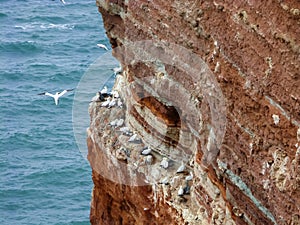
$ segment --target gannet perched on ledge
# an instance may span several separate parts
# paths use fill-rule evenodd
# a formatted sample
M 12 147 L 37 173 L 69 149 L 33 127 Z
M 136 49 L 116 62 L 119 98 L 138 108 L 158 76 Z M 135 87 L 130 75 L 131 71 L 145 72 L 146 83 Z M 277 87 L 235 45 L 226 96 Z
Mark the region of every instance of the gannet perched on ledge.
M 40 93 L 37 95 L 46 95 L 51 97 L 54 98 L 55 103 L 57 106 L 59 102 L 59 98 L 65 94 L 66 93 L 75 89 L 68 89 L 66 90 L 65 90 L 61 92 L 57 92 L 54 94 L 53 94 L 46 92 Z

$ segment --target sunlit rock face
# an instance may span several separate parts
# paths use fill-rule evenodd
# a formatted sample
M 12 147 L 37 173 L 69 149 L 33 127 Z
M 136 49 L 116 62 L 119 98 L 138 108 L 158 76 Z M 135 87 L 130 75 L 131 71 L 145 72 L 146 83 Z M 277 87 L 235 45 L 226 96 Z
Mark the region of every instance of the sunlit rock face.
M 299 72 L 300 50 L 300 5 L 299 1 L 213 1 L 101 1 L 97 2 L 115 56 L 122 65 L 122 73 L 116 76 L 114 89 L 118 91 L 123 106 L 101 107 L 101 102 L 91 102 L 89 110 L 91 121 L 87 140 L 89 152 L 88 156 L 93 172 L 93 187 L 90 219 L 93 224 L 300 224 L 300 76 Z M 146 155 L 141 152 L 149 147 L 152 151 Z M 184 165 L 183 172 L 178 169 Z

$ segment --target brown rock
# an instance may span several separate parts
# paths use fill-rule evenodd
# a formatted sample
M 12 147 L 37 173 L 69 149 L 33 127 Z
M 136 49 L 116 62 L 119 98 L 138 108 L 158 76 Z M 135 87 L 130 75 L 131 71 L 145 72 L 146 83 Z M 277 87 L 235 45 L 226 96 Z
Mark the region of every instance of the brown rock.
M 124 71 L 121 79 L 126 85 L 119 92 L 124 101 L 124 109 L 110 109 L 90 110 L 91 118 L 88 141 L 89 154 L 88 158 L 92 167 L 94 184 L 90 218 L 92 224 L 281 224 L 299 224 L 300 219 L 300 101 L 300 56 L 299 1 L 230 1 L 226 0 L 206 1 L 146 1 L 142 0 L 128 1 L 98 0 L 97 5 L 103 17 L 104 24 L 115 56 L 121 63 Z M 182 160 L 194 174 L 189 195 L 177 198 L 178 185 L 184 185 L 184 174 L 181 182 L 166 185 L 156 182 L 167 176 L 172 180 Z M 125 118 L 126 124 L 143 139 L 138 145 L 128 144 L 118 132 L 107 127 L 107 118 Z M 142 165 L 139 150 L 149 144 L 153 149 L 153 162 L 149 165 Z M 170 166 L 166 170 L 158 166 L 163 157 L 168 157 Z M 139 45 L 137 41 L 151 40 L 150 44 Z M 130 151 L 125 153 L 119 150 L 124 146 Z M 138 46 L 145 46 L 139 54 Z M 172 44 L 181 47 L 169 49 Z M 193 77 L 194 69 L 199 77 Z M 178 60 L 172 56 L 180 56 Z

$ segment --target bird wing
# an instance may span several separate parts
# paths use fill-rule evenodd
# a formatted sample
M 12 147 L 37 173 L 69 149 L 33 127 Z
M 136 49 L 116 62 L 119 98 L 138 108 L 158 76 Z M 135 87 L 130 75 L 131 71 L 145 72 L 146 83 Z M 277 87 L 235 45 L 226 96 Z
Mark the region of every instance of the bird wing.
M 52 94 L 47 92 L 46 92 L 43 94 L 54 98 L 56 97 Z
M 61 92 L 60 92 L 58 96 L 59 97 L 63 96 L 63 95 L 69 91 L 65 90 Z
M 106 50 L 108 50 L 108 49 L 105 45 L 101 44 L 97 44 L 98 47 L 103 48 Z
M 60 97 L 64 95 L 66 93 L 75 89 L 68 89 L 66 90 L 65 90 L 60 93 L 59 93 L 58 97 Z

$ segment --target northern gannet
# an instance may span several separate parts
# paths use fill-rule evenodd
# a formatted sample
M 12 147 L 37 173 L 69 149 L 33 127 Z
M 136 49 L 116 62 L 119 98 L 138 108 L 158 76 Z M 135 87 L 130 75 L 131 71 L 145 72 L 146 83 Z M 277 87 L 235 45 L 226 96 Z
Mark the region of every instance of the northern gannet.
M 120 66 L 118 67 L 112 68 L 112 69 L 114 72 L 115 77 L 116 75 L 122 72 L 122 67 Z
M 108 90 L 107 86 L 104 86 L 102 90 L 99 92 L 102 94 L 107 94 Z
M 182 162 L 180 166 L 177 170 L 176 173 L 181 173 L 185 170 L 185 166 L 183 162 Z
M 107 100 L 101 103 L 101 107 L 106 107 L 110 104 L 111 98 L 109 97 L 106 99 Z
M 193 178 L 193 174 L 194 173 L 190 172 L 190 175 L 186 176 L 185 180 L 188 181 L 192 180 Z
M 107 52 L 108 50 L 108 48 L 103 44 L 97 44 L 97 46 L 106 50 Z
M 130 135 L 131 132 L 129 128 L 125 126 L 126 127 L 122 127 L 119 129 L 123 134 Z
M 116 99 L 113 97 L 109 103 L 108 106 L 108 108 L 110 108 L 114 107 L 117 103 L 117 99 Z
M 182 186 L 181 185 L 178 191 L 178 196 L 183 196 L 184 194 L 184 190 Z
M 149 155 L 145 156 L 145 162 L 147 165 L 151 165 L 153 161 L 153 159 L 152 155 Z
M 132 135 L 128 140 L 128 142 L 134 142 L 138 140 L 137 134 L 136 133 Z
M 165 185 L 169 184 L 169 180 L 168 176 L 164 178 L 160 181 L 161 184 L 165 184 Z
M 162 162 L 161 160 L 160 166 L 164 168 L 165 169 L 167 169 L 169 165 L 168 158 L 164 157 L 163 156 Z
M 123 104 L 120 98 L 118 98 L 117 105 L 118 107 L 122 108 L 123 106 Z
M 65 90 L 61 92 L 57 92 L 54 94 L 53 94 L 46 92 L 40 93 L 37 95 L 46 95 L 54 98 L 55 103 L 57 106 L 59 102 L 59 98 L 65 94 L 66 93 L 75 89 L 67 89 L 69 90 Z
M 102 101 L 104 100 L 104 98 L 101 93 L 102 92 L 97 92 L 95 96 L 91 99 L 91 102 Z
M 141 153 L 143 155 L 149 155 L 151 153 L 152 149 L 150 147 L 146 147 L 148 148 L 143 149 Z

